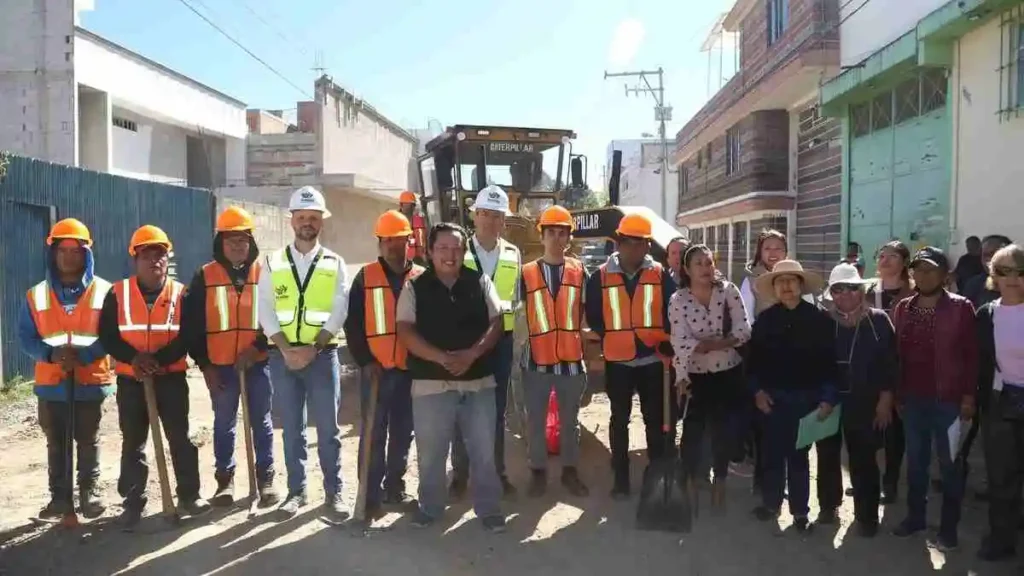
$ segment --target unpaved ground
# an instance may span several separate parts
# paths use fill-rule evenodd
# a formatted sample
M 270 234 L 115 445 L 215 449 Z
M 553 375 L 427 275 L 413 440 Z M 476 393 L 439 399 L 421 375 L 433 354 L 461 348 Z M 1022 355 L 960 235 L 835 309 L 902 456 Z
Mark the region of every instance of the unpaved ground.
M 695 532 L 683 541 L 669 534 L 638 532 L 632 528 L 636 499 L 621 504 L 608 499 L 607 398 L 598 392 L 583 409 L 582 468 L 593 494 L 583 501 L 564 497 L 554 480 L 546 498 L 534 502 L 522 496 L 505 507 L 511 516 L 508 534 L 488 535 L 473 521 L 465 503 L 453 505 L 441 527 L 414 530 L 398 512 L 378 522 L 392 529 L 363 538 L 347 528 L 329 527 L 320 521 L 314 506 L 284 524 L 275 521 L 272 511 L 247 521 L 244 508 L 222 511 L 168 530 L 161 519 L 155 465 L 151 472 L 151 503 L 140 534 L 125 534 L 105 520 L 120 511 L 114 505 L 103 520 L 70 533 L 34 527 L 26 520 L 46 502 L 44 441 L 36 423 L 33 403 L 8 414 L 0 438 L 0 575 L 11 575 L 210 574 L 452 575 L 485 574 L 489 576 L 631 574 L 741 575 L 758 574 L 912 575 L 933 573 L 1010 575 L 1024 573 L 1024 564 L 985 565 L 973 557 L 984 525 L 984 509 L 969 497 L 962 525 L 961 549 L 946 556 L 928 549 L 923 538 L 898 540 L 884 532 L 872 542 L 845 535 L 852 516 L 852 501 L 845 502 L 841 528 L 821 529 L 805 540 L 789 529 L 777 534 L 751 519 L 748 512 L 755 503 L 747 491 L 748 481 L 738 478 L 731 482 L 728 514 L 718 519 L 708 514 L 706 492 Z M 206 389 L 200 378 L 192 378 L 192 429 L 200 450 L 205 494 L 212 488 L 212 414 Z M 346 501 L 355 502 L 357 397 L 354 379 L 344 380 L 342 417 Z M 102 430 L 102 486 L 108 499 L 115 503 L 119 438 L 113 401 L 108 403 Z M 522 439 L 510 433 L 507 457 L 512 479 L 523 488 L 527 477 Z M 318 506 L 320 482 L 315 450 L 311 449 L 311 499 Z M 634 446 L 643 445 L 638 406 L 630 429 Z M 903 515 L 902 504 L 886 511 L 884 523 L 889 528 Z M 633 470 L 638 485 L 643 452 L 636 451 Z M 244 496 L 246 481 L 243 473 L 238 479 L 238 496 Z M 279 431 L 275 448 L 283 471 Z M 933 503 L 931 518 L 937 519 L 937 503 Z M 315 431 L 310 428 L 310 442 L 315 443 Z

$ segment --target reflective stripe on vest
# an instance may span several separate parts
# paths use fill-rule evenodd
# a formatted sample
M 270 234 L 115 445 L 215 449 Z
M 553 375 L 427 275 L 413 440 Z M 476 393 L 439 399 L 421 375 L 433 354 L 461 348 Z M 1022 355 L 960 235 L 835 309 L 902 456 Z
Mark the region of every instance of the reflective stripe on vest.
M 624 276 L 620 273 L 608 272 L 606 263 L 599 268 L 601 281 L 603 318 L 605 326 L 605 335 L 603 339 L 604 360 L 616 362 L 625 362 L 635 359 L 637 353 L 635 340 L 638 339 L 645 345 L 653 349 L 660 342 L 668 340 L 668 334 L 664 331 L 663 320 L 662 267 L 658 264 L 641 271 L 632 299 L 627 292 Z
M 525 297 L 531 356 L 538 366 L 549 366 L 564 362 L 577 362 L 583 359 L 583 346 L 581 336 L 582 305 L 580 296 L 583 286 L 583 266 L 578 260 L 567 258 L 564 264 L 557 298 L 552 297 L 539 260 L 524 265 L 522 273 L 527 293 Z
M 256 261 L 251 265 L 241 292 L 235 287 L 228 272 L 220 262 L 210 262 L 203 266 L 202 271 L 206 290 L 205 301 L 207 352 L 209 360 L 212 364 L 222 366 L 233 365 L 241 352 L 252 346 L 259 334 L 257 283 L 260 271 L 260 264 Z M 266 354 L 262 353 L 257 356 L 257 361 L 264 359 Z
M 111 287 L 110 283 L 100 278 L 94 278 L 71 312 L 67 312 L 45 280 L 30 288 L 27 295 L 31 316 L 42 341 L 52 347 L 71 346 L 77 348 L 87 348 L 98 340 L 99 320 L 104 300 Z M 75 382 L 79 385 L 104 385 L 113 382 L 109 356 L 104 355 L 85 366 L 79 366 L 74 369 Z M 36 361 L 34 375 L 36 386 L 59 385 L 66 377 L 62 367 L 53 363 Z
M 370 351 L 378 363 L 385 369 L 406 369 L 407 351 L 397 337 L 396 328 L 396 307 L 397 301 L 383 265 L 379 261 L 367 265 L 363 268 L 364 292 L 365 333 Z M 416 278 L 424 271 L 423 267 L 413 265 L 405 275 L 403 283 Z
M 122 339 L 139 352 L 154 353 L 172 341 L 179 333 L 184 285 L 179 282 L 169 279 L 152 305 L 148 305 L 139 287 L 137 278 L 133 276 L 116 284 L 113 288 L 119 304 L 118 319 L 118 326 Z M 157 374 L 183 372 L 187 370 L 187 361 L 183 356 L 169 366 L 162 367 Z M 136 378 L 131 365 L 119 362 L 115 366 L 116 374 Z
M 275 312 L 283 334 L 291 344 L 312 344 L 330 316 L 340 270 L 340 258 L 323 248 L 313 267 L 304 291 L 300 289 L 288 259 L 287 248 L 277 251 L 268 256 L 268 268 L 270 269 L 275 301 Z M 340 337 L 336 334 L 331 341 L 334 345 L 340 342 Z
M 503 327 L 506 332 L 513 331 L 515 323 L 513 305 L 519 273 L 520 254 L 517 247 L 499 237 L 498 242 L 499 257 L 494 273 L 491 277 L 499 296 L 501 303 L 501 310 L 503 314 Z M 479 271 L 474 253 L 469 249 L 464 256 L 464 265 L 471 269 Z

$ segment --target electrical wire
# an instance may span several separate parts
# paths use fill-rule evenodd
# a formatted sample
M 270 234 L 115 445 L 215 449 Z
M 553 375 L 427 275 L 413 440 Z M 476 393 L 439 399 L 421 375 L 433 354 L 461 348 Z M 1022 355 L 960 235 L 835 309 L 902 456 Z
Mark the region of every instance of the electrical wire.
M 284 43 L 304 56 L 308 56 L 309 54 L 302 44 L 283 32 L 258 13 L 246 0 L 234 0 L 236 4 L 240 5 L 247 10 L 250 14 L 278 36 Z
M 187 0 L 177 0 L 182 4 L 216 30 L 222 35 L 275 75 L 308 98 L 310 97 L 308 91 L 300 87 L 237 40 L 196 8 Z

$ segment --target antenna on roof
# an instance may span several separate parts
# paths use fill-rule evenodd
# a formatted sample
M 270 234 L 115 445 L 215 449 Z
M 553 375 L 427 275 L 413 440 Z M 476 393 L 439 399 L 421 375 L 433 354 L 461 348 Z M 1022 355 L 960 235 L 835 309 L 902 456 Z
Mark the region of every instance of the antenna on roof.
M 317 78 L 324 76 L 326 69 L 324 65 L 324 61 L 323 52 L 320 50 L 316 50 L 314 57 L 314 67 L 311 69 L 317 73 Z

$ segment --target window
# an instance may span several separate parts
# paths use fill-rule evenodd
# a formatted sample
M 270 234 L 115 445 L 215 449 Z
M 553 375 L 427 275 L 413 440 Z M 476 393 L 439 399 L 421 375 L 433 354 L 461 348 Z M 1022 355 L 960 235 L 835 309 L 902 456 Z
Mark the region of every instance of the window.
M 897 124 L 918 116 L 920 107 L 921 83 L 918 78 L 912 78 L 897 86 L 895 93 L 896 102 L 895 123 Z
M 1017 50 L 1015 56 L 1015 63 L 1017 68 L 1016 81 L 1016 88 L 1017 94 L 1016 103 L 1018 108 L 1024 107 L 1024 24 L 1018 24 L 1017 31 Z
M 893 94 L 890 90 L 875 97 L 872 102 L 871 109 L 871 130 L 874 131 L 886 128 L 892 125 L 892 100 Z
M 853 135 L 855 137 L 863 136 L 869 134 L 871 130 L 870 117 L 870 108 L 868 103 L 862 103 L 850 107 L 850 123 Z
M 136 122 L 134 121 L 118 117 L 112 117 L 112 124 L 116 127 L 126 130 L 134 132 L 138 132 L 138 127 Z
M 709 142 L 706 146 L 706 156 L 708 167 L 710 168 L 712 160 L 712 142 Z
M 735 126 L 726 132 L 726 173 L 729 175 L 739 172 L 741 164 L 740 160 L 741 156 L 741 135 L 738 127 Z
M 697 162 L 697 168 L 702 170 L 703 166 L 703 149 L 698 151 Z
M 683 197 L 688 193 L 688 186 L 689 172 L 687 167 L 681 164 L 678 169 L 678 195 L 681 203 Z
M 998 112 L 1000 121 L 1018 117 L 1024 106 L 1024 7 L 1020 6 L 1003 12 L 1000 16 L 1000 51 L 997 71 L 999 78 L 992 81 L 998 81 L 1000 89 L 998 105 Z
M 767 42 L 769 46 L 775 44 L 784 34 L 788 25 L 789 7 L 789 0 L 767 0 Z
M 921 115 L 944 107 L 946 101 L 948 80 L 944 69 L 930 69 L 921 74 L 921 105 L 920 107 Z

